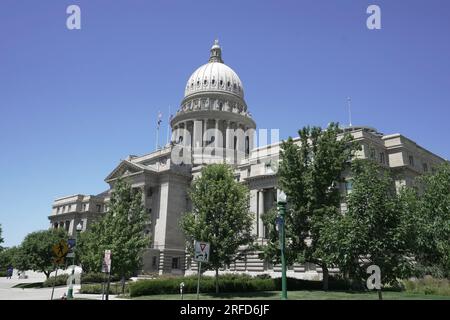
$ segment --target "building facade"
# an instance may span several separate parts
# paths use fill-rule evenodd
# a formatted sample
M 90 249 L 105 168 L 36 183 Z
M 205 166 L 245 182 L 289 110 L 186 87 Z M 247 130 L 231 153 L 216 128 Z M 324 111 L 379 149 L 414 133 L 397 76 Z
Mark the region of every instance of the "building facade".
M 107 211 L 110 194 L 118 178 L 124 178 L 132 187 L 142 189 L 142 200 L 151 221 L 146 231 L 151 234 L 151 246 L 145 251 L 143 273 L 176 274 L 188 274 L 196 271 L 196 265 L 185 252 L 185 240 L 178 224 L 181 215 L 191 209 L 187 190 L 204 165 L 217 162 L 226 162 L 234 167 L 236 179 L 247 186 L 250 191 L 250 209 L 254 216 L 253 232 L 262 245 L 266 240 L 266 233 L 261 216 L 276 205 L 277 179 L 276 173 L 280 149 L 280 142 L 263 144 L 265 135 L 259 135 L 259 147 L 255 148 L 256 126 L 245 101 L 243 84 L 237 74 L 223 62 L 221 49 L 216 40 L 210 51 L 209 61 L 197 69 L 189 78 L 186 85 L 184 97 L 176 114 L 171 121 L 172 134 L 170 144 L 151 153 L 140 156 L 128 156 L 104 179 L 110 189 L 98 195 L 76 195 L 59 198 L 54 201 L 49 219 L 52 228 L 64 228 L 71 234 L 75 234 L 75 227 L 81 223 L 83 230 Z M 362 146 L 356 157 L 372 159 L 395 173 L 397 187 L 413 184 L 418 175 L 432 171 L 445 160 L 421 147 L 401 134 L 384 135 L 373 128 L 361 126 L 354 126 L 343 129 L 351 134 Z M 251 253 L 228 267 L 223 271 L 238 272 L 278 274 L 282 268 L 259 259 L 257 253 Z M 320 268 L 310 264 L 289 266 L 288 276 L 303 278 L 319 277 Z M 351 191 L 351 183 L 350 180 L 340 186 L 342 193 Z M 344 202 L 341 209 L 346 210 Z

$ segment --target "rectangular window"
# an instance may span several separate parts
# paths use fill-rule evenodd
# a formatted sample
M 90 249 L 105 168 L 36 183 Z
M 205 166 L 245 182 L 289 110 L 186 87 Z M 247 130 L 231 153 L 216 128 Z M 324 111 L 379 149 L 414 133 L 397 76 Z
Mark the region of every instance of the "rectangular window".
M 101 205 L 96 205 L 97 211 L 97 212 L 101 212 Z
M 316 265 L 314 263 L 306 262 L 305 265 L 305 271 L 316 271 Z
M 87 211 L 87 204 L 83 204 L 83 209 L 81 210 L 86 211 Z
M 409 157 L 409 164 L 414 167 L 414 158 L 411 154 Z
M 179 257 L 176 257 L 172 258 L 172 269 L 180 269 L 180 259 Z
M 423 163 L 423 170 L 424 172 L 428 172 L 428 167 L 427 163 Z
M 376 152 L 374 148 L 370 148 L 370 159 L 375 160 L 376 158 Z
M 380 155 L 380 162 L 381 164 L 385 164 L 385 156 L 384 152 L 381 152 Z
M 154 256 L 152 258 L 152 267 L 156 267 L 157 265 L 157 258 L 158 257 Z

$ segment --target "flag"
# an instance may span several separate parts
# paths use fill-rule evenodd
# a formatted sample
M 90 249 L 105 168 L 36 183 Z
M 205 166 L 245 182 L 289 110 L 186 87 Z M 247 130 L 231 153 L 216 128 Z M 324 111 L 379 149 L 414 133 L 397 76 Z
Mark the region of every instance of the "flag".
M 162 114 L 159 110 L 158 116 L 158 120 L 157 122 L 158 130 L 162 122 Z

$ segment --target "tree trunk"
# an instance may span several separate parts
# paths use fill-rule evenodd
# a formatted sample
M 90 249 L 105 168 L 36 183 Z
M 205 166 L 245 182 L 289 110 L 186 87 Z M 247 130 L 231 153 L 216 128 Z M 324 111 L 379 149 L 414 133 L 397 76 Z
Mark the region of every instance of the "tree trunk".
M 124 295 L 125 287 L 125 275 L 122 275 L 121 281 L 122 287 L 122 295 Z
M 219 288 L 218 277 L 218 268 L 216 268 L 215 271 L 215 278 L 216 294 L 220 293 L 219 292 Z
M 48 281 L 51 271 L 50 272 L 44 271 L 44 273 L 46 277 L 46 278 Z
M 382 292 L 380 288 L 378 291 L 378 294 L 379 300 L 383 300 L 382 297 Z
M 322 265 L 323 277 L 323 289 L 324 291 L 328 291 L 329 285 L 329 271 L 326 264 L 324 264 Z

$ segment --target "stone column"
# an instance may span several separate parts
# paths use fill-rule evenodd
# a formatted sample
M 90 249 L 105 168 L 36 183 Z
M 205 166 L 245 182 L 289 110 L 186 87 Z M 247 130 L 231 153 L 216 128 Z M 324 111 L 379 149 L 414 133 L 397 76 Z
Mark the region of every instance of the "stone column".
M 229 121 L 226 121 L 225 144 L 225 157 L 226 163 L 233 163 L 235 162 L 234 141 L 234 132 L 232 126 L 232 122 L 228 120 Z
M 188 145 L 187 136 L 188 138 L 187 131 L 187 121 L 184 121 L 183 138 L 183 145 L 186 146 Z
M 254 147 L 254 141 L 255 129 L 251 128 L 250 127 L 247 131 L 247 134 L 249 138 L 249 153 L 251 153 L 251 151 Z
M 203 131 L 202 136 L 203 147 L 206 147 L 207 145 L 207 141 L 206 143 L 207 138 L 206 131 L 207 133 L 207 129 L 208 119 L 204 119 L 203 122 L 204 120 L 204 127 Z
M 236 148 L 237 160 L 240 161 L 245 158 L 245 135 L 244 130 L 241 124 L 237 124 L 236 134 L 237 138 L 237 144 Z
M 193 140 L 194 145 L 192 146 L 195 148 L 201 147 L 202 145 L 202 121 L 200 120 L 194 120 Z
M 201 120 L 194 120 L 193 139 L 193 144 L 192 148 L 193 148 L 194 159 L 194 163 L 198 165 L 198 161 L 201 161 L 202 157 L 202 130 L 203 125 Z
M 178 141 L 176 141 L 177 133 L 177 127 L 175 124 L 172 130 L 171 141 L 176 142 Z
M 221 147 L 221 141 L 219 141 L 223 138 L 219 131 L 219 121 L 221 120 L 215 119 L 215 147 L 217 148 Z
M 253 189 L 251 190 L 250 191 L 250 213 L 251 211 L 254 215 L 254 220 L 251 234 L 254 235 L 258 234 L 257 233 L 258 217 L 258 190 Z
M 258 229 L 257 235 L 259 238 L 263 238 L 264 236 L 264 227 L 263 222 L 261 217 L 264 212 L 264 189 L 260 189 L 258 193 L 258 216 L 257 214 L 258 222 L 257 220 L 258 225 Z
M 226 148 L 229 149 L 234 149 L 234 137 L 232 125 L 231 121 L 227 121 L 226 139 Z

